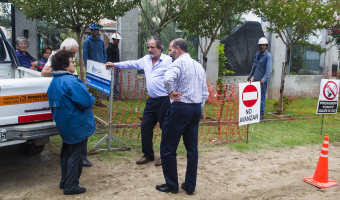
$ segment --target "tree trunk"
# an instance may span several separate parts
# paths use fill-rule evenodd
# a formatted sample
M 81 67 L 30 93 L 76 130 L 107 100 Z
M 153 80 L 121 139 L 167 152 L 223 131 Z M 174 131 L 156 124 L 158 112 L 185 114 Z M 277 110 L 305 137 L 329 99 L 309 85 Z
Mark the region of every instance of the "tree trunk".
M 290 49 L 287 49 L 287 54 L 286 61 L 284 67 L 282 78 L 280 90 L 280 97 L 279 102 L 278 113 L 279 115 L 283 113 L 283 97 L 285 81 L 286 72 L 287 66 L 289 62 L 290 56 Z
M 80 76 L 81 80 L 85 83 L 84 74 L 84 65 L 83 60 L 82 47 L 81 43 L 82 45 L 82 36 L 81 32 L 76 32 L 77 36 L 78 43 L 79 47 L 78 50 L 79 54 L 79 58 L 80 72 Z
M 207 58 L 207 52 L 204 52 L 202 59 L 203 59 L 202 64 L 203 69 L 206 71 L 206 66 L 207 62 L 204 58 L 204 57 Z
M 155 37 L 160 38 L 160 31 L 157 29 L 155 32 Z

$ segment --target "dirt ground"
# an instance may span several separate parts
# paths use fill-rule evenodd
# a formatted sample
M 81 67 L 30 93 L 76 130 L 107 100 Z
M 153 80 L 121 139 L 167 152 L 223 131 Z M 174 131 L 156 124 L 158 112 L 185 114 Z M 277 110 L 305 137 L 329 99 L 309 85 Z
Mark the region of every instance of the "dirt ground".
M 80 195 L 64 196 L 62 191 L 58 186 L 61 175 L 58 154 L 45 150 L 39 155 L 31 157 L 23 156 L 16 147 L 10 147 L 0 148 L 0 199 L 114 199 L 228 199 L 232 200 L 236 199 L 286 199 L 291 200 L 300 199 L 304 200 L 323 199 L 327 200 L 340 199 L 340 186 L 327 189 L 319 189 L 309 184 L 303 182 L 303 178 L 314 174 L 321 147 L 320 145 L 251 153 L 241 153 L 225 147 L 212 148 L 199 157 L 197 184 L 196 190 L 193 196 L 188 196 L 181 188 L 178 194 L 168 194 L 155 191 L 155 185 L 165 183 L 162 173 L 162 168 L 154 166 L 154 162 L 143 165 L 136 165 L 133 160 L 114 163 L 107 163 L 94 158 L 90 158 L 94 165 L 92 168 L 84 168 L 79 185 L 87 188 L 87 192 Z M 330 143 L 329 178 L 340 182 L 340 143 Z M 179 182 L 184 181 L 186 166 L 186 156 L 178 156 Z M 136 160 L 140 156 L 136 154 Z

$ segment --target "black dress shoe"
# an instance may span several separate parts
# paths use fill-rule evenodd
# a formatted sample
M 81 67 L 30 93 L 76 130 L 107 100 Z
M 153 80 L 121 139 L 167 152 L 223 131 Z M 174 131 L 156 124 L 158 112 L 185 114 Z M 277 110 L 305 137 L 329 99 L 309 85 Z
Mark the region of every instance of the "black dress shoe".
M 83 167 L 92 167 L 93 166 L 92 162 L 91 162 L 86 158 L 83 162 Z
M 64 191 L 64 195 L 70 195 L 77 194 L 81 194 L 86 192 L 86 188 L 84 187 L 80 187 L 79 189 L 75 191 L 65 192 Z
M 157 190 L 161 192 L 168 192 L 166 193 L 170 192 L 174 194 L 177 194 L 178 192 L 178 190 L 175 190 L 170 188 L 165 184 L 161 184 L 163 185 L 158 185 L 156 186 L 156 190 Z
M 186 191 L 187 195 L 193 195 L 193 191 L 187 191 L 185 187 L 185 183 L 184 181 L 181 185 L 181 188 Z

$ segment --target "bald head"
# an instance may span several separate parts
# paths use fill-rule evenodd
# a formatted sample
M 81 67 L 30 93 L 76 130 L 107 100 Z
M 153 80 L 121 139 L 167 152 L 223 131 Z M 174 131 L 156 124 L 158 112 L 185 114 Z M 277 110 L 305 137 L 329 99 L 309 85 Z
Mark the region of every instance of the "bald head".
M 186 53 L 188 48 L 187 42 L 183 39 L 181 38 L 176 38 L 178 39 L 173 40 L 173 45 L 176 50 L 176 47 L 179 47 L 182 51 Z
M 173 60 L 173 61 L 177 59 L 177 58 L 183 54 L 187 53 L 188 46 L 186 41 L 184 39 L 180 38 L 173 40 L 169 45 L 169 55 Z

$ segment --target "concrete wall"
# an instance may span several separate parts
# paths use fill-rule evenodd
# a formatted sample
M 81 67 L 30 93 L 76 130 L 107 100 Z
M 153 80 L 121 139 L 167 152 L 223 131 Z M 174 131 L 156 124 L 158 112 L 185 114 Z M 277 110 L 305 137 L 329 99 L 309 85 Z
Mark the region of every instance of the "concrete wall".
M 29 37 L 27 38 L 29 45 L 27 52 L 28 52 L 36 59 L 38 59 L 37 39 L 37 25 L 36 20 L 28 20 L 24 14 L 17 8 L 15 6 L 15 32 L 16 38 L 19 37 L 24 37 L 24 30 L 28 30 L 29 33 L 28 34 Z
M 136 8 L 126 13 L 123 17 L 121 17 L 118 21 L 117 31 L 121 33 L 123 37 L 119 44 L 121 61 L 136 60 L 138 59 L 138 36 L 137 32 L 138 28 L 138 9 Z M 124 98 L 132 99 L 133 97 L 134 89 L 141 86 L 138 86 L 135 74 L 137 74 L 137 69 L 128 69 L 126 70 L 122 70 L 122 78 L 121 82 L 122 86 L 121 94 L 122 94 Z
M 325 78 L 324 77 L 323 75 L 287 75 L 286 77 L 285 86 L 285 90 L 284 95 L 290 98 L 296 98 L 301 97 L 308 98 L 317 97 L 319 96 L 321 79 Z M 279 90 L 275 92 L 272 93 L 276 93 L 275 97 L 279 95 Z
M 307 98 L 318 97 L 319 93 L 321 80 L 325 76 L 321 75 L 287 75 L 286 77 L 284 95 L 290 98 Z M 223 76 L 222 79 L 225 84 L 234 84 L 235 91 L 238 91 L 238 83 L 242 83 L 246 82 L 247 76 Z M 280 89 L 281 88 L 277 87 L 272 88 L 268 83 L 267 98 L 273 100 L 278 100 L 279 98 L 279 93 Z
M 220 43 L 219 39 L 218 41 L 217 39 L 212 45 L 207 55 L 207 59 L 208 59 L 206 67 L 206 75 L 208 76 L 212 83 L 216 84 L 216 81 L 218 77 L 218 57 L 218 52 L 216 52 L 216 45 L 217 47 Z M 209 45 L 210 43 L 210 39 L 202 38 L 200 38 L 201 43 L 202 41 L 202 46 L 205 46 L 205 44 Z M 199 52 L 198 56 L 201 64 L 203 64 L 203 53 L 199 48 Z

